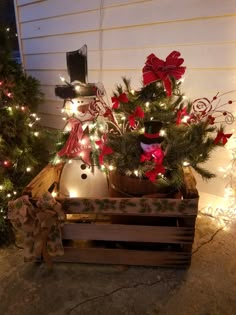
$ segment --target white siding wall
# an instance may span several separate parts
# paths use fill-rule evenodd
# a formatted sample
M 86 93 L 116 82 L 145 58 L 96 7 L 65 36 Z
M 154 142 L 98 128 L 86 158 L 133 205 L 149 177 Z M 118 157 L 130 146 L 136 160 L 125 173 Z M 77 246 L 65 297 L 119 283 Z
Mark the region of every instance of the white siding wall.
M 139 87 L 142 79 L 141 71 L 148 54 L 154 52 L 159 58 L 164 58 L 173 50 L 180 51 L 187 67 L 183 89 L 190 99 L 205 96 L 210 98 L 218 92 L 223 92 L 236 89 L 236 0 L 164 0 L 67 0 L 15 0 L 15 5 L 18 18 L 18 28 L 24 66 L 27 72 L 40 80 L 46 98 L 40 109 L 43 123 L 48 126 L 58 128 L 63 128 L 63 123 L 60 112 L 62 101 L 54 96 L 54 86 L 61 83 L 58 75 L 68 76 L 66 70 L 66 52 L 80 48 L 84 44 L 88 44 L 88 54 L 89 82 L 97 82 L 102 81 L 109 95 L 124 75 L 132 79 L 134 88 Z M 224 181 L 219 178 L 206 185 L 199 181 L 200 189 L 222 196 Z M 216 170 L 219 165 L 224 166 L 228 160 L 228 155 L 223 151 L 214 155 L 213 170 Z

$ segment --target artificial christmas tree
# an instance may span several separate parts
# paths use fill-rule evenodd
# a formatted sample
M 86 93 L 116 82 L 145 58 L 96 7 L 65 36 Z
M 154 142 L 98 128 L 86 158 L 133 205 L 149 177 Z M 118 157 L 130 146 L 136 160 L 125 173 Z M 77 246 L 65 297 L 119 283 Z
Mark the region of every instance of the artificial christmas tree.
M 26 75 L 19 64 L 12 60 L 10 51 L 8 47 L 7 35 L 3 29 L 0 32 L 0 245 L 10 243 L 14 238 L 14 233 L 12 233 L 12 227 L 7 218 L 7 205 L 9 201 L 22 193 L 26 185 L 39 171 L 47 162 L 49 157 L 46 144 L 46 135 L 43 131 L 37 124 L 39 118 L 35 112 L 42 97 L 39 87 L 39 82 L 32 77 Z
M 173 51 L 164 61 L 152 54 L 148 56 L 143 71 L 143 86 L 137 91 L 132 90 L 130 81 L 123 77 L 123 85 L 119 85 L 112 98 L 113 104 L 113 121 L 101 122 L 107 125 L 106 134 L 99 134 L 104 139 L 103 146 L 98 149 L 97 154 L 103 157 L 102 162 L 108 173 L 111 169 L 119 176 L 123 176 L 124 180 L 118 188 L 115 183 L 113 188 L 120 192 L 136 196 L 141 196 L 156 192 L 171 194 L 181 190 L 184 185 L 184 176 L 183 167 L 189 165 L 206 180 L 215 177 L 213 173 L 201 165 L 209 159 L 214 148 L 225 144 L 232 134 L 225 134 L 223 123 L 232 123 L 234 119 L 232 114 L 222 107 L 233 102 L 229 100 L 226 104 L 221 104 L 220 95 L 216 95 L 211 101 L 205 98 L 191 102 L 184 99 L 184 95 L 181 91 L 181 79 L 186 69 L 182 65 L 184 61 L 180 56 L 179 52 Z M 124 184 L 128 177 L 135 179 L 143 186 L 142 192 L 131 190 Z M 99 133 L 100 127 L 95 125 L 95 133 Z M 149 189 L 150 181 L 153 185 L 151 191 Z M 104 147 L 109 154 L 103 153 Z M 148 188 L 146 192 L 144 187 Z

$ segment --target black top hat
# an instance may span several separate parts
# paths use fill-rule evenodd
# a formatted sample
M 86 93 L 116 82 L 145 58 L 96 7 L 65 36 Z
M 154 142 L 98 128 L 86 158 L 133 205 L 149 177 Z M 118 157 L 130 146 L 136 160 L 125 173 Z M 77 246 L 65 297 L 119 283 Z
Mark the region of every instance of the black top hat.
M 140 142 L 147 144 L 161 143 L 164 139 L 164 137 L 160 135 L 160 131 L 163 125 L 163 123 L 159 121 L 146 121 L 148 122 L 144 122 L 144 130 L 145 128 L 144 134 L 140 135 Z
M 63 99 L 70 99 L 75 98 L 81 96 L 96 96 L 97 88 L 94 83 L 87 83 L 87 45 L 83 45 L 81 48 L 75 51 L 66 52 L 67 68 L 70 78 L 70 84 L 68 81 L 66 85 L 57 85 L 55 89 L 55 95 Z

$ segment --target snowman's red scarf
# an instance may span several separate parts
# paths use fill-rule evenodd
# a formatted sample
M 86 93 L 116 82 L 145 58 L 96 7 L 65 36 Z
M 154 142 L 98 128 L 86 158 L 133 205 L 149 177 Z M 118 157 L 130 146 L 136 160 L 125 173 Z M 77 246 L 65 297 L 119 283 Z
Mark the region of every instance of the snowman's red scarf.
M 91 149 L 90 145 L 84 146 L 81 143 L 82 138 L 87 140 L 88 143 L 89 141 L 88 136 L 84 133 L 81 122 L 73 117 L 68 120 L 72 127 L 70 134 L 64 146 L 57 154 L 59 156 L 66 156 L 70 158 L 74 158 L 80 156 L 82 152 L 84 156 L 80 157 L 87 163 L 91 165 L 89 156 L 90 155 Z

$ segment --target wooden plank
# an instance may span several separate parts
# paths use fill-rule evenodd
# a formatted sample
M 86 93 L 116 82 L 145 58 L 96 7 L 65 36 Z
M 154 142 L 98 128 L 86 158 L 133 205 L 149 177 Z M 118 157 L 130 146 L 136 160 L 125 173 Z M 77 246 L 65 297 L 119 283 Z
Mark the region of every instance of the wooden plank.
M 43 193 L 47 192 L 51 185 L 55 183 L 58 185 L 61 172 L 64 165 L 64 163 L 59 163 L 61 164 L 53 165 L 49 164 L 41 170 L 41 171 L 26 187 L 24 191 L 25 194 L 30 194 L 32 198 L 37 198 L 41 197 Z
M 148 251 L 129 250 L 121 249 L 114 249 L 92 248 L 83 248 L 79 249 L 73 248 L 65 248 L 65 254 L 62 256 L 53 257 L 53 261 L 58 262 L 90 263 L 101 264 L 116 264 L 152 266 L 158 266 L 169 267 L 178 266 L 180 267 L 189 265 L 191 261 L 191 252 L 172 252 L 164 251 L 166 252 Z
M 166 243 L 184 243 L 188 244 L 193 242 L 194 234 L 194 228 L 183 227 L 153 226 L 122 225 L 118 224 L 93 224 L 73 223 L 65 224 L 62 230 L 62 234 L 64 239 L 80 240 L 97 240 L 120 241 L 147 242 Z

